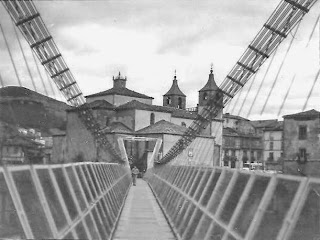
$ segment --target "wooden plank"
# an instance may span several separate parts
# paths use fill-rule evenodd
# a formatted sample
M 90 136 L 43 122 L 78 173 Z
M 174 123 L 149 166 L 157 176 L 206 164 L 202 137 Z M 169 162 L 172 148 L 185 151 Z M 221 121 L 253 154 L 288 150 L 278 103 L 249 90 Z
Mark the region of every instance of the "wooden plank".
M 125 205 L 123 210 L 113 239 L 118 240 L 124 239 L 128 240 L 133 239 L 163 239 L 165 240 L 176 239 L 161 210 L 151 190 L 146 182 L 137 178 L 137 185 L 130 188 Z

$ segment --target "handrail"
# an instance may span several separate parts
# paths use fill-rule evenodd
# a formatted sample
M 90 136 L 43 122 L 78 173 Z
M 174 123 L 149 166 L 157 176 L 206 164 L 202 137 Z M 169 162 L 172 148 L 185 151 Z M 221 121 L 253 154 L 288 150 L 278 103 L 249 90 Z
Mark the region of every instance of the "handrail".
M 149 184 L 178 236 L 178 239 L 279 239 L 313 239 L 319 236 L 320 212 L 319 206 L 320 200 L 320 179 L 278 174 L 274 174 L 217 167 L 198 167 L 168 165 L 155 168 L 148 177 Z
M 1 223 L 0 227 L 5 226 L 8 230 L 4 232 L 0 230 L 0 238 L 21 238 L 38 239 L 49 238 L 96 239 L 111 239 L 123 206 L 131 181 L 131 177 L 129 169 L 123 166 L 117 164 L 103 163 L 91 163 L 78 163 L 50 165 L 40 165 L 6 166 L 0 167 L 0 195 L 7 201 L 1 202 L 1 209 L 5 209 L 5 213 L 0 211 L 1 220 L 5 220 Z

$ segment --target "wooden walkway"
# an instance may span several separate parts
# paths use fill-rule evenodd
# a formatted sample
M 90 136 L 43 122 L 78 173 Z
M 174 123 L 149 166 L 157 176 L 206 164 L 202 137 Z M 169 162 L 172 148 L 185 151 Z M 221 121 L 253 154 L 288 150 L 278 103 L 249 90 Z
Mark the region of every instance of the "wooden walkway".
M 132 186 L 129 191 L 124 208 L 120 217 L 116 232 L 114 236 L 114 240 L 170 240 L 176 239 L 173 234 L 152 192 L 148 185 L 144 180 L 138 179 L 136 186 Z

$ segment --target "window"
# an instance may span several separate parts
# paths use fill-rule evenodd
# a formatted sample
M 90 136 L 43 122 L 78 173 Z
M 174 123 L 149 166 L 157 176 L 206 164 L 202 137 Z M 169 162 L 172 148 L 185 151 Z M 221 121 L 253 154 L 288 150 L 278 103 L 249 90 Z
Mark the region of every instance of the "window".
M 307 126 L 299 126 L 299 140 L 305 140 L 307 137 Z
M 186 127 L 186 123 L 185 122 L 181 122 L 181 126 L 182 126 Z
M 269 146 L 269 150 L 273 150 L 274 144 L 274 142 L 270 142 Z
M 299 151 L 300 161 L 306 161 L 307 159 L 307 152 L 305 148 L 299 148 Z
M 268 160 L 271 161 L 275 160 L 274 159 L 274 153 L 273 152 L 269 152 L 269 156 Z
M 169 106 L 171 103 L 171 97 L 167 97 L 166 101 Z
M 180 96 L 178 99 L 178 108 L 181 109 L 183 108 L 182 103 L 182 99 Z
M 234 150 L 231 151 L 231 156 L 235 156 L 236 155 L 236 151 Z
M 17 146 L 16 145 L 13 149 L 13 153 L 16 154 L 18 154 L 19 150 Z
M 152 113 L 150 115 L 150 125 L 153 125 L 155 122 L 155 115 L 156 114 Z
M 203 95 L 203 100 L 207 100 L 208 98 L 208 94 L 205 92 Z
M 250 156 L 251 163 L 252 163 L 256 160 L 254 155 L 254 151 L 251 151 Z

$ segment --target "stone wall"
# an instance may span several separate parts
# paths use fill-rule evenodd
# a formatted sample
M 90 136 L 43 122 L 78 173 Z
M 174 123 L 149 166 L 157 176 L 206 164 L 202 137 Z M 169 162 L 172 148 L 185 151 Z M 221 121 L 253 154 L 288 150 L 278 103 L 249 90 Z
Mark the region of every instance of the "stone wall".
M 299 152 L 299 148 L 305 148 L 307 152 L 307 157 L 308 161 L 320 161 L 320 129 L 319 118 L 306 120 L 300 120 L 288 119 L 284 118 L 284 134 L 283 132 L 284 139 L 284 158 L 290 160 L 294 160 Z M 299 139 L 299 126 L 307 126 L 307 138 L 304 140 Z
M 309 161 L 303 164 L 300 164 L 296 161 L 284 161 L 283 166 L 283 173 L 286 174 L 304 176 L 311 177 L 315 177 L 319 178 L 320 176 L 320 170 L 319 172 L 320 166 L 320 159 L 316 161 Z

